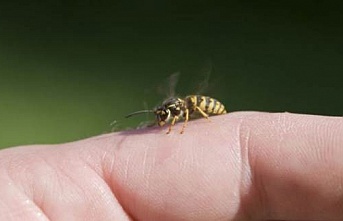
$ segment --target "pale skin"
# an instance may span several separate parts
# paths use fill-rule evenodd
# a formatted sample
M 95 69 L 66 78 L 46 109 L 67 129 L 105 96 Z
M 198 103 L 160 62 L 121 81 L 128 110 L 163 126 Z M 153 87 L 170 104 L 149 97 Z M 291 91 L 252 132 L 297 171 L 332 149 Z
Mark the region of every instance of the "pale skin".
M 118 220 L 157 221 L 192 220 L 203 221 L 250 220 L 343 220 L 343 118 L 279 113 L 236 112 L 221 116 L 210 117 L 211 121 L 204 119 L 189 122 L 182 135 L 179 132 L 183 124 L 175 124 L 171 133 L 167 135 L 164 128 L 160 127 L 108 134 L 76 142 L 57 145 L 37 145 L 11 148 L 0 151 L 0 220 Z

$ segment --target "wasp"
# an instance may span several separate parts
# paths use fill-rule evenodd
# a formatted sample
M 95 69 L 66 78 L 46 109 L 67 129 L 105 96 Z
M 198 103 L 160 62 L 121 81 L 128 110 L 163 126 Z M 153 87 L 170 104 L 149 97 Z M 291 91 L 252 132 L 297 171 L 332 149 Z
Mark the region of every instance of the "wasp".
M 167 133 L 168 134 L 171 132 L 172 128 L 178 120 L 184 119 L 184 121 L 180 134 L 183 134 L 189 120 L 191 116 L 192 117 L 200 114 L 200 115 L 209 120 L 209 115 L 219 115 L 227 113 L 226 109 L 222 103 L 215 99 L 207 96 L 199 95 L 189 95 L 182 99 L 178 97 L 171 97 L 163 101 L 161 105 L 152 110 L 141 110 L 130 114 L 126 116 L 126 118 L 130 117 L 134 115 L 145 113 L 155 113 L 157 123 L 159 126 L 163 126 L 167 123 L 171 122 L 170 123 Z

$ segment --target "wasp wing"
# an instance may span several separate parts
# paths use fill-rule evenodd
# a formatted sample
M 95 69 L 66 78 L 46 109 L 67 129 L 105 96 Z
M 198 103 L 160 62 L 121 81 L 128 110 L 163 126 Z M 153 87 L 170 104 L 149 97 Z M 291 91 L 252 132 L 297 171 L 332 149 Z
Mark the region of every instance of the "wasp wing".
M 180 72 L 175 72 L 172 74 L 166 79 L 158 86 L 158 93 L 166 97 L 167 98 L 171 97 L 175 97 L 176 95 L 176 87 L 180 76 Z

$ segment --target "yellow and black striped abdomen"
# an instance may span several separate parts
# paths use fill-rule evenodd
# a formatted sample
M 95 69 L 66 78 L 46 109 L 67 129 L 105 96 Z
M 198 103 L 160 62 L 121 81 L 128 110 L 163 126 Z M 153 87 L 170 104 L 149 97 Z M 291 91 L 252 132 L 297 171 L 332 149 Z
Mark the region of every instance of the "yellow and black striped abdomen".
M 198 107 L 204 112 L 207 114 L 212 115 L 218 115 L 227 113 L 227 112 L 223 104 L 217 100 L 213 98 L 207 96 L 197 95 L 190 95 L 185 98 L 185 101 L 188 109 L 193 112 L 194 111 L 196 110 L 196 107 Z

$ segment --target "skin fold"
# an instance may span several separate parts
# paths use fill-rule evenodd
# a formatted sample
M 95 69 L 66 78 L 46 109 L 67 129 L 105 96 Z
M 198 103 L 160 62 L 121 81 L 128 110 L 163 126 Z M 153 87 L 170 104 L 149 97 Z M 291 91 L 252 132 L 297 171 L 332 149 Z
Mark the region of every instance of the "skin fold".
M 200 119 L 189 122 L 183 134 L 179 134 L 182 123 L 175 124 L 170 134 L 166 135 L 166 127 L 158 127 L 112 133 L 70 143 L 55 145 L 36 145 L 10 148 L 0 151 L 0 220 L 120 220 L 154 221 L 195 220 L 200 221 L 243 220 L 343 220 L 343 118 L 284 113 L 235 112 L 221 116 L 210 117 L 211 121 Z

